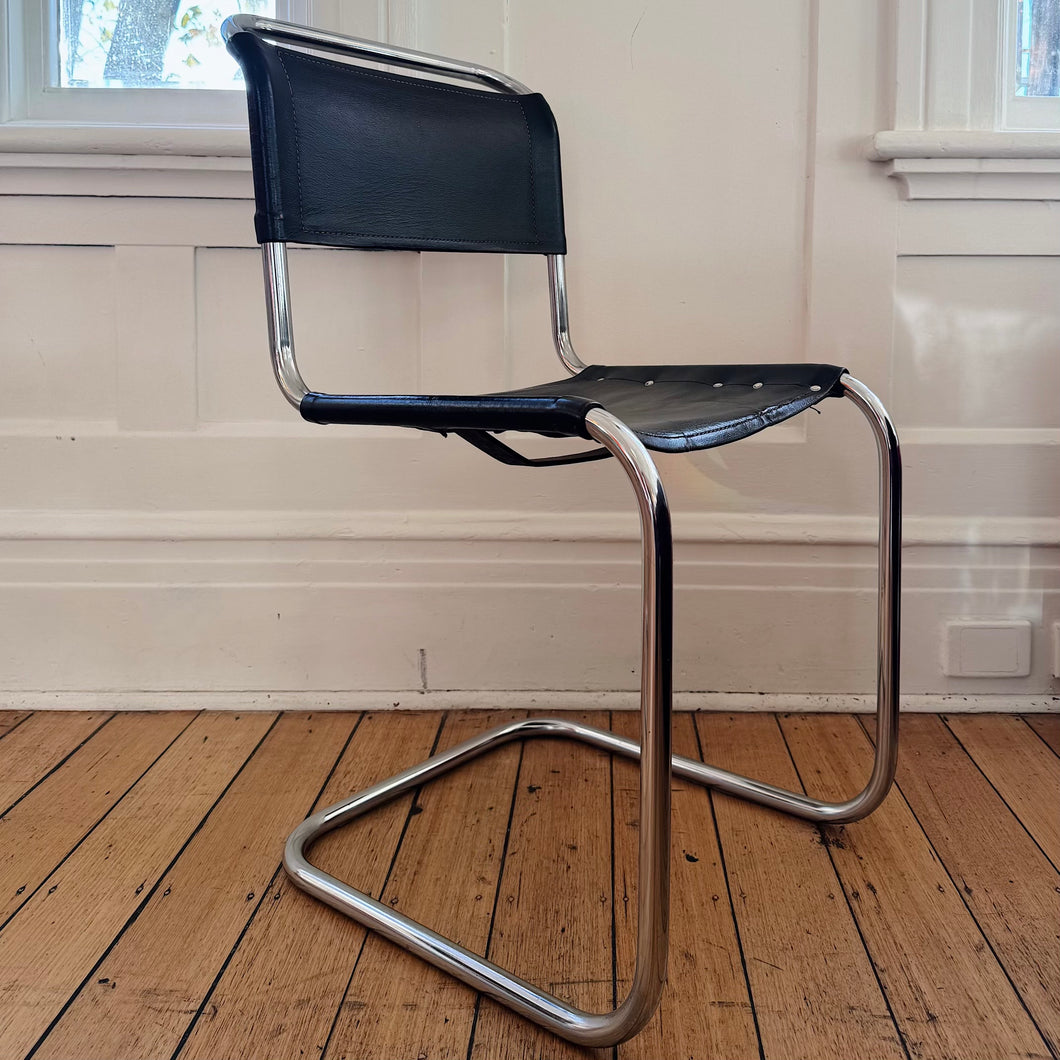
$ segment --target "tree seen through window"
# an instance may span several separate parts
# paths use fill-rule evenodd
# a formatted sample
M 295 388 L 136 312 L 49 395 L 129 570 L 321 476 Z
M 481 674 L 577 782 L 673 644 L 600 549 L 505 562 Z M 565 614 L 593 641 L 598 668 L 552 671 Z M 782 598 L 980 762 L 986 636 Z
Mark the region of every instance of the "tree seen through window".
M 70 88 L 151 88 L 242 89 L 242 77 L 224 47 L 219 28 L 225 17 L 237 12 L 275 15 L 275 0 L 142 0 L 60 0 L 60 34 L 58 86 Z

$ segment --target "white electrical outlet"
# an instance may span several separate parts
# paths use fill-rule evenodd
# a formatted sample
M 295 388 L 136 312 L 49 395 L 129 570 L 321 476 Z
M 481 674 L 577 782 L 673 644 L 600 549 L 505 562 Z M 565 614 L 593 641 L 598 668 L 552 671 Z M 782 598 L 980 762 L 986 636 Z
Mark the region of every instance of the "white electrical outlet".
M 1052 676 L 1060 678 L 1060 622 L 1054 622 L 1052 626 Z
M 946 675 L 957 677 L 1004 678 L 1030 675 L 1032 623 L 1028 620 L 961 618 L 946 623 L 943 641 L 943 670 Z

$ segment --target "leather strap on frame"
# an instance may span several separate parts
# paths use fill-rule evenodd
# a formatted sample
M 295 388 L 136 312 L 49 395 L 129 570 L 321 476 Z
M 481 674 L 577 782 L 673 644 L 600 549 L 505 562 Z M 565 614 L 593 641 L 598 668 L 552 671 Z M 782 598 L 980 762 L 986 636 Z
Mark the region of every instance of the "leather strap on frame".
M 513 466 L 544 467 L 580 463 L 604 459 L 613 455 L 603 447 L 576 453 L 560 455 L 553 457 L 529 458 L 499 440 L 496 436 L 485 431 L 475 430 L 458 430 L 453 433 L 498 461 Z

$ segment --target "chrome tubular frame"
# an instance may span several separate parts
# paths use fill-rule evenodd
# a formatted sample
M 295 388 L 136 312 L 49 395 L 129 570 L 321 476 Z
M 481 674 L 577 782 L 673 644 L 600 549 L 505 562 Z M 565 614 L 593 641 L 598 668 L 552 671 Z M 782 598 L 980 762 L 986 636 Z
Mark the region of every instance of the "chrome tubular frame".
M 271 362 L 278 386 L 290 404 L 298 408 L 302 399 L 309 391 L 301 375 L 297 364 L 294 341 L 286 244 L 282 242 L 265 242 L 261 246 Z M 565 258 L 559 254 L 547 257 L 553 340 L 557 354 L 567 371 L 573 375 L 587 367 L 576 354 L 570 335 L 569 314 L 565 272 Z
M 880 401 L 862 384 L 845 373 L 840 380 L 844 393 L 870 422 L 878 449 L 880 500 L 876 750 L 872 773 L 862 792 L 842 802 L 824 802 L 671 753 L 673 568 L 670 517 L 662 482 L 650 453 L 629 428 L 601 407 L 592 409 L 585 419 L 588 432 L 617 458 L 629 477 L 638 501 L 642 540 L 643 621 L 640 742 L 562 718 L 534 718 L 502 726 L 463 743 L 308 818 L 288 837 L 283 867 L 298 886 L 343 913 L 556 1034 L 583 1046 L 610 1046 L 634 1036 L 655 1013 L 665 982 L 668 945 L 671 775 L 814 822 L 841 823 L 859 820 L 878 806 L 889 791 L 896 770 L 898 736 L 901 458 L 894 428 Z M 310 864 L 306 851 L 321 836 L 507 742 L 536 735 L 571 739 L 641 762 L 637 957 L 630 993 L 613 1012 L 598 1014 L 581 1011 Z M 240 13 L 223 23 L 224 38 L 249 28 L 281 41 L 485 84 L 502 92 L 525 93 L 530 90 L 501 72 L 431 55 Z M 286 399 L 297 408 L 308 391 L 295 359 L 285 244 L 262 244 L 271 357 L 276 379 Z M 553 341 L 562 364 L 573 375 L 586 367 L 574 351 L 570 333 L 564 257 L 550 254 L 548 264 Z
M 553 342 L 559 359 L 570 374 L 576 374 L 588 366 L 576 355 L 570 335 L 569 314 L 565 269 L 565 257 L 561 255 L 549 255 L 547 259 Z
M 662 483 L 652 458 L 634 433 L 604 409 L 592 409 L 586 421 L 590 433 L 616 456 L 632 482 L 640 509 L 643 549 L 642 723 L 640 744 L 563 718 L 532 719 L 507 725 L 464 742 L 353 797 L 311 816 L 289 836 L 283 865 L 296 884 L 323 901 L 492 998 L 564 1038 L 586 1046 L 612 1045 L 633 1036 L 654 1014 L 666 979 L 669 903 L 672 623 L 672 550 L 669 511 Z M 576 738 L 606 750 L 642 759 L 637 961 L 630 993 L 615 1011 L 599 1015 L 579 1010 L 311 865 L 305 851 L 318 837 L 498 746 L 529 735 Z
M 295 353 L 287 261 L 286 244 L 282 242 L 266 242 L 261 245 L 266 300 L 267 322 L 271 360 L 276 381 L 286 400 L 297 409 L 309 391 L 299 371 Z
M 841 381 L 845 393 L 868 419 L 876 439 L 880 473 L 880 502 L 876 753 L 871 777 L 862 792 L 842 802 L 828 803 L 671 753 L 672 670 L 672 542 L 669 511 L 660 476 L 648 451 L 630 429 L 601 407 L 591 410 L 585 421 L 590 434 L 620 461 L 634 487 L 640 512 L 643 564 L 643 622 L 640 742 L 562 718 L 532 718 L 488 731 L 308 818 L 289 838 L 285 851 L 284 868 L 299 887 L 399 945 L 556 1034 L 583 1046 L 610 1046 L 634 1036 L 655 1013 L 665 981 L 669 940 L 670 774 L 813 822 L 844 823 L 863 818 L 881 803 L 891 787 L 897 763 L 901 517 L 901 459 L 894 427 L 880 402 L 863 384 L 845 374 Z M 517 739 L 537 736 L 570 738 L 641 763 L 637 959 L 630 993 L 614 1012 L 587 1014 L 311 865 L 306 850 L 319 836 L 493 749 Z
M 428 71 L 452 78 L 481 83 L 502 92 L 514 94 L 530 94 L 531 89 L 504 73 L 490 68 L 396 46 L 246 13 L 231 15 L 222 25 L 221 32 L 225 42 L 238 31 L 253 31 L 275 40 L 388 65 Z

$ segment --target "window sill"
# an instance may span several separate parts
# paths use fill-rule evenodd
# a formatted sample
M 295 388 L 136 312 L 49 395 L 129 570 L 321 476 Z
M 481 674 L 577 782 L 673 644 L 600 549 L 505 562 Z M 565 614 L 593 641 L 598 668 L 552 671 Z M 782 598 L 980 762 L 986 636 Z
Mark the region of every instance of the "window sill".
M 174 197 L 252 199 L 253 193 L 250 169 L 248 136 L 245 127 L 196 128 L 171 126 L 74 125 L 38 122 L 12 122 L 0 124 L 0 194 Z
M 876 133 L 867 155 L 872 160 L 888 163 L 887 173 L 900 181 L 904 199 L 1009 200 L 1060 200 L 1060 132 L 1013 132 L 926 130 L 893 130 Z
M 0 124 L 0 152 L 26 153 L 107 154 L 164 156 L 209 156 L 244 157 L 249 155 L 249 141 L 245 125 L 215 126 L 158 125 L 99 123 L 68 123 L 37 121 L 10 121 Z
M 1060 159 L 1060 131 L 998 132 L 994 131 L 942 130 L 889 130 L 874 134 L 868 155 L 871 160 L 880 161 L 915 158 L 960 159 Z

